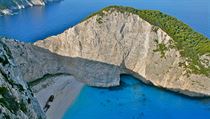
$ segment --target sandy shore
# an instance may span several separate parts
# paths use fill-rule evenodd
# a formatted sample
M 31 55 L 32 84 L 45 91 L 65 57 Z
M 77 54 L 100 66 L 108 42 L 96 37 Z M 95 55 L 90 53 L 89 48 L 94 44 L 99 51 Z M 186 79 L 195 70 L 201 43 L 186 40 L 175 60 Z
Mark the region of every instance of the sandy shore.
M 54 99 L 53 101 L 49 103 L 50 107 L 47 111 L 46 113 L 47 117 L 47 119 L 61 119 L 64 114 L 69 107 L 77 96 L 78 96 L 84 84 L 76 80 L 75 79 L 73 76 L 66 76 L 62 75 L 64 76 L 59 76 L 47 79 L 33 87 L 32 88 L 42 108 L 44 108 L 50 96 L 54 95 Z

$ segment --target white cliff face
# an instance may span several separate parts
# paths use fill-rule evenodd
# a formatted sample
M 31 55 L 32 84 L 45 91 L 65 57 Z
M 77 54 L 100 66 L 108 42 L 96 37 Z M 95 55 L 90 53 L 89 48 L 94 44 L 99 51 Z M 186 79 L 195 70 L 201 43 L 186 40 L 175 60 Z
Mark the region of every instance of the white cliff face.
M 173 39 L 169 36 L 162 30 L 150 24 L 136 15 L 129 13 L 120 13 L 116 11 L 115 12 L 105 13 L 105 15 L 103 16 L 96 15 L 77 25 L 56 36 L 53 36 L 35 43 L 37 46 L 48 49 L 52 52 L 54 52 L 60 55 L 71 57 L 78 57 L 90 60 L 97 61 L 121 67 L 121 73 L 126 73 L 134 75 L 142 80 L 147 83 L 151 83 L 156 86 L 179 92 L 187 95 L 194 96 L 210 96 L 210 78 L 203 75 L 188 74 L 183 67 L 179 64 L 185 62 L 185 59 L 181 57 L 179 51 L 173 48 Z M 164 54 L 157 50 L 160 44 L 164 45 L 167 50 L 164 51 Z M 105 67 L 101 68 L 104 69 Z
M 32 44 L 26 44 L 18 42 L 11 42 L 7 41 L 6 43 L 11 51 L 15 58 L 16 65 L 16 70 L 20 70 L 19 71 L 22 75 L 24 80 L 28 82 L 34 81 L 38 79 L 42 78 L 47 75 L 55 75 L 59 74 L 70 75 L 74 76 L 76 79 L 81 81 L 90 85 L 95 85 L 104 87 L 111 86 L 119 85 L 120 75 L 121 71 L 120 68 L 114 65 L 93 61 L 85 59 L 77 58 L 66 57 L 55 54 L 52 53 L 45 49 L 31 45 Z M 102 68 L 105 67 L 107 68 Z M 107 78 L 108 75 L 108 80 Z
M 66 57 L 54 54 L 47 50 L 30 44 L 26 44 L 11 40 L 11 39 L 0 38 L 0 105 L 0 109 L 3 111 L 0 114 L 0 118 L 4 118 L 9 117 L 13 119 L 44 119 L 45 115 L 42 110 L 50 96 L 53 95 L 55 96 L 55 100 L 51 104 L 50 110 L 46 113 L 48 118 L 53 119 L 60 118 L 65 111 L 78 94 L 84 83 L 95 86 L 106 87 L 119 85 L 120 79 L 120 75 L 121 71 L 119 67 L 114 65 L 78 58 L 74 58 Z M 41 105 L 41 108 L 29 87 L 27 84 L 28 82 L 32 88 L 36 90 L 35 92 Z M 63 103 L 63 109 L 60 104 L 59 104 L 61 100 L 67 103 Z M 68 95 L 62 94 L 62 92 L 68 92 L 70 96 L 67 98 Z M 38 81 L 37 85 L 34 85 L 33 81 Z M 46 77 L 50 79 L 57 80 L 55 81 L 47 80 Z M 72 80 L 77 79 L 77 82 Z M 43 88 L 39 88 L 40 85 Z M 16 107 L 13 109 L 10 107 Z M 46 88 L 43 87 L 44 84 Z

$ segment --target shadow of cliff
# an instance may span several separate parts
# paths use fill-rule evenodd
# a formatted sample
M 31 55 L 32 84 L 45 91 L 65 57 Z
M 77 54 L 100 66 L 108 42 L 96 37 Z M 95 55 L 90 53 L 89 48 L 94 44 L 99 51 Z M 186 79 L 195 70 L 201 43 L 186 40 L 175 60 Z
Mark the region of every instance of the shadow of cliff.
M 206 99 L 208 100 L 209 98 L 203 96 L 199 97 L 194 97 L 183 94 L 184 90 L 174 89 L 168 89 L 158 86 L 154 86 L 154 84 L 148 80 L 147 80 L 142 76 L 135 72 L 128 69 L 123 66 L 119 66 L 102 62 L 86 59 L 78 57 L 71 57 L 63 56 L 53 53 L 45 49 L 41 49 L 43 50 L 48 54 L 52 54 L 51 58 L 52 57 L 57 59 L 56 60 L 64 69 L 65 70 L 60 70 L 59 73 L 65 73 L 69 74 L 73 76 L 80 81 L 90 86 L 93 86 L 99 88 L 109 88 L 109 90 L 121 90 L 126 84 L 121 81 L 120 80 L 121 76 L 126 75 L 132 76 L 133 77 L 137 79 L 143 83 L 150 86 L 153 86 L 164 91 L 187 98 L 193 99 L 197 99 L 201 100 Z M 186 91 L 186 93 L 192 93 L 194 92 L 190 92 Z M 35 46 L 33 46 L 39 49 L 40 49 L 39 47 Z M 121 86 L 118 85 L 123 85 Z
M 142 76 L 137 73 L 127 69 L 125 66 L 121 65 L 119 66 L 102 62 L 85 59 L 78 57 L 71 57 L 63 56 L 53 53 L 46 49 L 41 48 L 33 45 L 10 40 L 6 40 L 4 41 L 8 47 L 11 51 L 11 55 L 12 55 L 14 59 L 16 64 L 16 68 L 17 72 L 19 72 L 23 75 L 23 79 L 29 82 L 42 78 L 46 76 L 46 74 L 65 74 L 74 76 L 75 78 L 84 83 L 90 86 L 101 87 L 108 87 L 119 86 L 120 84 L 120 76 L 123 75 L 130 75 L 138 79 L 144 83 L 148 85 L 154 85 L 149 81 L 147 80 Z M 184 96 L 185 95 L 180 94 L 181 90 L 175 89 L 166 89 L 171 92 L 175 92 L 176 94 Z M 158 87 L 162 89 L 164 88 L 160 87 Z M 123 85 L 122 81 L 121 84 Z M 164 90 L 166 90 L 165 87 Z

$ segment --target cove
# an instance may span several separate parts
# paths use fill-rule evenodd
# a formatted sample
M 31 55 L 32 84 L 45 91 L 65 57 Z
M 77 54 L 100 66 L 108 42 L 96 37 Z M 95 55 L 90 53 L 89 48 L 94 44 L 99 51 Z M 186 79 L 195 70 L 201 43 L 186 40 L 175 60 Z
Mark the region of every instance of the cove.
M 117 87 L 109 88 L 97 88 L 86 86 L 83 88 L 80 94 L 74 102 L 68 109 L 62 119 L 210 119 L 210 99 L 193 99 L 164 90 L 151 86 L 146 85 L 142 83 L 137 79 L 129 75 L 121 75 L 121 86 Z
M 10 16 L 0 16 L 0 36 L 5 36 L 26 42 L 32 42 L 43 39 L 49 36 L 54 35 L 61 33 L 66 29 L 70 27 L 75 25 L 88 16 L 93 13 L 107 6 L 114 5 L 119 5 L 128 6 L 140 9 L 148 9 L 159 10 L 163 12 L 176 17 L 192 27 L 192 28 L 210 38 L 210 9 L 209 4 L 210 6 L 210 0 L 175 0 L 177 1 L 171 0 L 62 0 L 61 2 L 55 3 L 51 3 L 44 7 L 40 6 L 29 8 L 23 9 L 19 11 L 16 15 Z
M 210 38 L 210 31 L 209 33 L 210 25 L 210 1 L 208 0 L 155 0 L 65 0 L 59 3 L 53 3 L 43 7 L 38 6 L 21 10 L 16 15 L 10 16 L 0 16 L 0 35 L 12 38 L 25 42 L 33 42 L 45 38 L 49 36 L 58 34 L 70 27 L 75 25 L 90 14 L 110 5 L 121 5 L 133 7 L 140 9 L 150 9 L 159 10 L 170 15 L 174 16 L 189 25 L 197 31 Z M 185 97 L 154 87 L 145 85 L 136 79 L 130 76 L 121 76 L 122 84 L 120 87 L 110 88 L 97 88 L 85 86 L 75 101 L 66 112 L 63 119 L 158 119 L 210 119 L 210 101 L 207 99 L 193 99 Z

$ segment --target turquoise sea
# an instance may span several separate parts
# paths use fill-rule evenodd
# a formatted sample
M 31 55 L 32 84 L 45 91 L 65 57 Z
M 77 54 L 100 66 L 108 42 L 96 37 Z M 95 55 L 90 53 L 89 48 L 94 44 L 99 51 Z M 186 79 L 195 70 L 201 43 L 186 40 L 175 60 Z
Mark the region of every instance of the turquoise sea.
M 0 16 L 0 36 L 5 36 L 25 42 L 32 42 L 54 35 L 61 33 L 68 28 L 75 25 L 90 14 L 110 5 L 118 5 L 129 6 L 141 9 L 148 9 L 159 10 L 163 12 L 176 17 L 192 27 L 192 28 L 210 38 L 210 0 L 64 0 L 57 3 L 52 3 L 44 7 L 38 6 L 39 7 L 28 8 L 21 10 L 15 15 L 11 16 Z M 113 88 L 97 88 L 86 86 L 82 89 L 81 93 L 64 115 L 63 119 L 210 119 L 210 99 L 194 99 L 187 97 L 181 95 L 143 84 L 132 76 L 124 75 L 121 78 L 121 86 Z
M 210 119 L 210 99 L 194 99 L 180 95 L 161 89 L 151 86 L 146 85 L 142 83 L 137 79 L 131 76 L 123 75 L 121 78 L 121 86 L 113 88 L 97 88 L 85 86 L 78 97 L 73 104 L 64 115 L 63 119 Z

